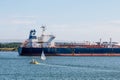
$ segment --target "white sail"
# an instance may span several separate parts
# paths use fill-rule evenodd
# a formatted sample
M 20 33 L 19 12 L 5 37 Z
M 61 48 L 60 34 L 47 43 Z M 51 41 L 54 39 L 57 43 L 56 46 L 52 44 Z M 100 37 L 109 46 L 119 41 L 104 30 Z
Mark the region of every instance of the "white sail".
M 42 51 L 41 58 L 42 60 L 46 60 L 46 55 L 45 57 L 44 51 Z

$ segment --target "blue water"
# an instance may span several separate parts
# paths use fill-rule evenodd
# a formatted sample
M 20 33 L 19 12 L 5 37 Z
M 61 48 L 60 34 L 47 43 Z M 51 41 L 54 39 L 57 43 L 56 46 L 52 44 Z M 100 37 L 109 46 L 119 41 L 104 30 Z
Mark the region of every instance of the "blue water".
M 120 80 L 120 57 L 73 57 L 55 56 L 50 56 L 44 61 L 41 60 L 39 56 L 37 57 L 19 56 L 17 52 L 0 52 L 0 80 Z M 29 64 L 29 63 L 33 57 L 35 59 L 41 63 L 37 65 L 31 64 Z

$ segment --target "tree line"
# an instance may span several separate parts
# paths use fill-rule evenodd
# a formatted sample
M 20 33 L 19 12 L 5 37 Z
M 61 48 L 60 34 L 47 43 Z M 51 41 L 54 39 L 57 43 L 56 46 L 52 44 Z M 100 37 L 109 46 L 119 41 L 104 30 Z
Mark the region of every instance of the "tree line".
M 13 42 L 11 43 L 0 43 L 0 48 L 17 48 L 22 44 L 17 42 Z

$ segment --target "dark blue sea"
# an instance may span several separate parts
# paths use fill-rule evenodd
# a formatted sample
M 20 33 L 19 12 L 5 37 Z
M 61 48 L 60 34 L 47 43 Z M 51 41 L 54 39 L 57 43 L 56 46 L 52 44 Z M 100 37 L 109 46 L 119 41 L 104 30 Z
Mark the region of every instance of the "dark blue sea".
M 66 56 L 68 57 L 62 56 L 48 56 L 46 60 L 44 61 L 43 62 L 40 58 L 40 56 L 35 57 L 35 56 L 30 57 L 26 56 L 19 56 L 17 52 L 0 52 L 0 80 L 120 80 L 120 57 L 74 57 Z M 30 64 L 30 62 L 33 58 L 37 60 L 37 61 L 41 63 L 37 65 L 33 64 Z

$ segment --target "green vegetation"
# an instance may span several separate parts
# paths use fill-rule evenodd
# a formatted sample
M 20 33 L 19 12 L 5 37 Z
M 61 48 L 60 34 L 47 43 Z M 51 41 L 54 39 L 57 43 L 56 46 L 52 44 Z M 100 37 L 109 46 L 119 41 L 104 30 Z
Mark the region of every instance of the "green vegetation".
M 17 49 L 21 44 L 22 43 L 12 42 L 10 43 L 0 43 L 0 51 L 17 51 Z

